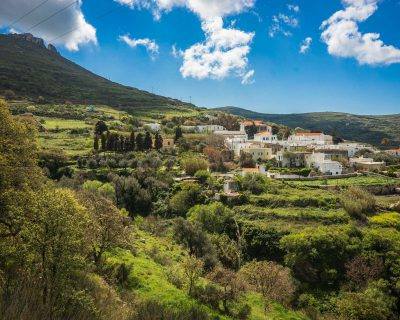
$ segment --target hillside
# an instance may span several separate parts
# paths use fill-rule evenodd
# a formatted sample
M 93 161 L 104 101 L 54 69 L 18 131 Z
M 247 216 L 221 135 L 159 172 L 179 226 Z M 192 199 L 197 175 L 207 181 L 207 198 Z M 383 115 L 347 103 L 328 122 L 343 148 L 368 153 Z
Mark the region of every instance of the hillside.
M 53 46 L 45 46 L 43 40 L 29 35 L 0 35 L 0 94 L 8 89 L 12 90 L 18 97 L 27 98 L 34 101 L 42 100 L 42 96 L 46 102 L 63 103 L 68 100 L 73 103 L 94 104 L 102 104 L 122 108 L 126 110 L 137 107 L 157 107 L 178 106 L 195 107 L 177 100 L 156 95 L 134 88 L 118 84 L 101 77 L 62 57 Z
M 356 115 L 343 113 L 329 112 L 294 114 L 269 114 L 259 113 L 244 109 L 235 107 L 226 107 L 217 109 L 232 114 L 252 119 L 258 119 L 288 126 L 292 128 L 299 127 L 310 130 L 319 130 L 329 134 L 334 134 L 344 139 L 358 141 L 375 145 L 376 146 L 381 146 L 381 141 L 385 138 L 389 139 L 389 146 L 396 146 L 400 145 L 400 114 L 376 116 L 372 115 Z

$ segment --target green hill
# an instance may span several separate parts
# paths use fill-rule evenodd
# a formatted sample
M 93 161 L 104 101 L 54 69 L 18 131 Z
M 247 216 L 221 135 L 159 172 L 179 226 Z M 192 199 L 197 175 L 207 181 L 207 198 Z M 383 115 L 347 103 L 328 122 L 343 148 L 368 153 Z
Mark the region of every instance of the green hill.
M 292 128 L 299 127 L 310 130 L 319 130 L 329 134 L 334 134 L 344 139 L 362 142 L 372 144 L 376 146 L 381 146 L 382 139 L 386 138 L 390 141 L 388 146 L 400 146 L 400 114 L 388 115 L 356 115 L 344 113 L 328 112 L 293 114 L 269 114 L 259 113 L 244 109 L 235 107 L 226 107 L 217 109 L 233 114 L 251 119 L 258 119 L 288 126 Z
M 19 97 L 41 102 L 62 103 L 69 101 L 76 104 L 100 104 L 118 107 L 127 110 L 138 107 L 173 107 L 180 106 L 195 107 L 177 100 L 156 95 L 134 88 L 118 84 L 101 77 L 62 57 L 52 45 L 46 47 L 42 39 L 36 38 L 28 34 L 23 35 L 0 35 L 0 94 L 10 89 Z

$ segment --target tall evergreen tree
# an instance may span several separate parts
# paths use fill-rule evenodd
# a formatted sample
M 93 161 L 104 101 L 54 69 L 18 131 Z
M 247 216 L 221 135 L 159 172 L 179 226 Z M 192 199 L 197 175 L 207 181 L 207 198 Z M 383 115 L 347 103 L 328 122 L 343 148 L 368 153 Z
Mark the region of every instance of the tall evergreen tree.
M 146 131 L 145 137 L 144 140 L 144 148 L 145 150 L 149 150 L 152 149 L 153 145 L 152 137 L 151 136 L 150 132 Z
M 144 149 L 144 138 L 142 133 L 140 133 L 136 136 L 135 140 L 136 144 L 136 150 L 139 151 L 143 151 Z
M 95 151 L 98 151 L 99 149 L 99 136 L 96 134 L 94 137 L 94 144 L 93 146 Z
M 163 140 L 162 136 L 158 133 L 156 133 L 155 137 L 155 141 L 154 145 L 156 150 L 160 150 L 163 146 Z
M 129 138 L 129 151 L 134 151 L 135 149 L 135 133 L 136 132 L 132 131 Z
M 101 150 L 104 151 L 106 150 L 107 136 L 105 133 L 102 133 L 100 138 L 101 140 Z
M 182 139 L 183 135 L 182 130 L 180 126 L 178 126 L 177 128 L 176 126 L 175 133 L 174 142 L 177 142 L 181 137 Z

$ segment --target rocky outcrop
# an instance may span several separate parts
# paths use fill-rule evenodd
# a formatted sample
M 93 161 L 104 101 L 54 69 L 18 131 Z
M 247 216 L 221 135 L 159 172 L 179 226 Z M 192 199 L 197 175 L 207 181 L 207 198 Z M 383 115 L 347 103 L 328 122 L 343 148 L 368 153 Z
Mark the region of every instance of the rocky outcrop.
M 21 34 L 12 34 L 11 36 L 16 39 L 19 40 L 24 40 L 33 43 L 56 54 L 59 54 L 55 46 L 51 44 L 47 44 L 49 45 L 46 47 L 44 40 L 41 38 L 36 37 L 29 33 L 25 33 Z
M 47 49 L 52 52 L 56 54 L 59 54 L 55 46 L 51 44 L 48 44 Z

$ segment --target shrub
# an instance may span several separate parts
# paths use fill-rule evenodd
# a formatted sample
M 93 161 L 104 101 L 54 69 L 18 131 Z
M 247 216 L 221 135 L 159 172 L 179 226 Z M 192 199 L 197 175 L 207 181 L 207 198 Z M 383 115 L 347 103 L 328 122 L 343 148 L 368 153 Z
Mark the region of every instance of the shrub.
M 263 296 L 267 307 L 271 300 L 287 305 L 291 302 L 295 291 L 294 279 L 291 277 L 290 270 L 274 262 L 263 261 L 259 262 L 254 261 L 245 265 L 240 271 L 240 272 L 249 285 L 253 287 L 255 291 L 259 292 Z
M 266 186 L 267 182 L 266 183 L 266 178 L 260 174 L 247 174 L 240 180 L 239 180 L 242 192 L 243 191 L 248 191 L 252 193 L 253 194 L 260 194 L 266 190 Z
M 207 161 L 205 159 L 196 157 L 191 157 L 183 160 L 183 167 L 187 175 L 193 176 L 197 171 L 202 170 L 207 170 L 209 165 Z
M 376 201 L 373 195 L 366 191 L 362 189 L 355 187 L 350 187 L 341 197 L 341 202 L 343 207 L 349 215 L 355 218 L 360 219 L 364 219 L 366 214 L 369 214 L 375 211 L 376 207 Z
M 392 315 L 392 308 L 394 304 L 393 298 L 387 295 L 378 283 L 372 283 L 362 292 L 345 292 L 340 295 L 336 302 L 336 309 L 339 319 L 354 320 L 383 320 L 390 319 Z

